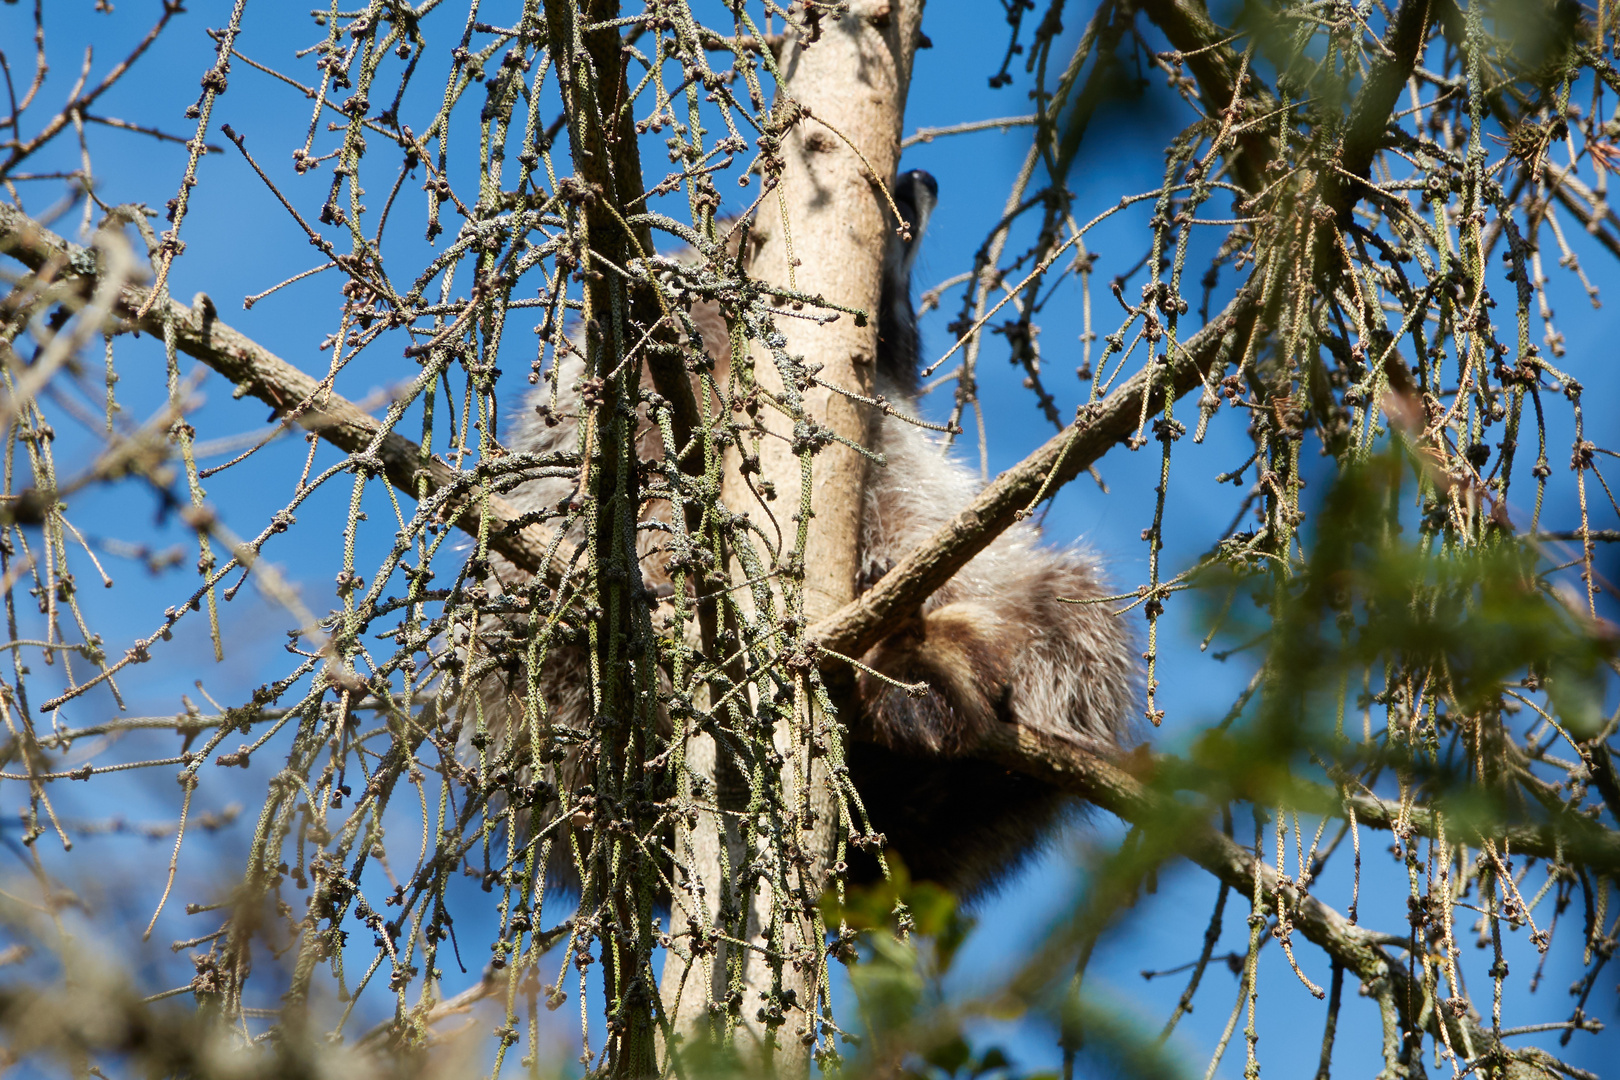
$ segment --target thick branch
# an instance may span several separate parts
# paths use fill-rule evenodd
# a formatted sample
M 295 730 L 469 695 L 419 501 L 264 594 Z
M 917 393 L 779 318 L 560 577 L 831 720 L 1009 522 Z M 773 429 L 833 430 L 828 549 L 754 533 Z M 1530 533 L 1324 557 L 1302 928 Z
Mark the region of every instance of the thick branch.
M 166 312 L 157 305 L 130 328 L 162 337 L 165 315 L 175 321 L 178 349 L 228 378 L 238 388 L 270 405 L 280 416 L 292 415 L 298 423 L 349 454 L 373 453 L 390 482 L 409 495 L 416 496 L 418 476 L 425 476 L 428 495 L 449 488 L 467 488 L 469 477 L 395 432 L 384 432 L 380 423 L 321 383 L 218 319 L 212 302 L 202 295 L 190 308 L 171 299 Z M 482 497 L 474 490 L 452 495 L 446 513 L 455 525 L 476 536 L 481 512 L 489 515 L 489 547 L 532 574 L 545 567 L 553 580 L 560 580 L 568 569 L 561 552 L 548 557 L 554 534 L 537 523 L 513 529 L 520 512 L 494 494 Z M 58 280 L 77 280 L 92 288 L 100 270 L 95 254 L 64 239 L 10 206 L 0 205 L 0 249 L 36 272 L 48 270 Z M 128 321 L 147 304 L 148 289 L 130 284 L 124 288 L 114 313 Z
M 590 201 L 585 208 L 595 249 L 623 266 L 629 257 L 648 258 L 656 252 L 651 228 L 644 220 L 630 226 L 621 215 L 646 199 L 639 142 L 631 109 L 617 112 L 611 132 L 600 128 L 601 118 L 590 112 L 570 111 L 570 143 L 583 151 L 571 154 L 577 179 L 605 194 L 603 199 Z M 679 336 L 673 320 L 667 318 L 656 293 L 650 288 L 631 288 L 628 293 L 631 323 L 637 332 L 652 329 L 652 341 L 667 347 L 647 349 L 644 361 L 657 392 L 670 402 L 675 445 L 685 448 L 703 423 L 692 381 L 674 345 Z M 602 16 L 597 27 L 582 37 L 599 77 L 606 79 L 597 93 L 611 92 L 621 102 L 629 93 L 625 63 L 618 57 L 622 44 L 608 14 L 617 15 L 617 5 L 608 5 L 592 16 Z M 703 476 L 702 454 L 687 454 L 679 464 L 690 476 Z M 701 510 L 694 502 L 686 505 L 687 529 L 696 534 L 701 524 Z
M 1234 98 L 1238 76 L 1243 67 L 1241 56 L 1229 43 L 1235 35 L 1212 20 L 1202 0 L 1142 0 L 1141 8 L 1167 37 L 1198 82 L 1199 92 L 1210 115 L 1216 115 L 1237 100 L 1252 103 L 1253 115 L 1267 115 L 1279 106 L 1273 94 L 1260 84 L 1258 77 L 1250 70 L 1246 90 Z M 1266 126 L 1247 127 L 1236 139 L 1241 151 L 1233 164 L 1240 185 L 1255 194 L 1265 188 L 1264 168 L 1278 153 Z
M 1339 151 L 1339 165 L 1345 172 L 1365 180 L 1374 156 L 1383 147 L 1385 130 L 1399 94 L 1413 71 L 1428 35 L 1431 18 L 1431 0 L 1406 0 L 1397 10 L 1385 34 L 1379 60 L 1369 72 L 1350 107 L 1347 126 Z M 1234 34 L 1213 21 L 1200 0 L 1142 0 L 1142 9 L 1182 54 L 1211 110 L 1233 101 L 1235 84 L 1242 67 L 1240 53 L 1229 44 Z M 1253 127 L 1238 137 L 1243 153 L 1235 164 L 1242 184 L 1253 192 L 1262 189 L 1261 170 L 1275 156 L 1276 147 L 1263 127 Z M 1342 172 L 1323 171 L 1324 200 L 1344 222 L 1359 196 L 1356 184 Z M 1251 103 L 1254 115 L 1266 115 L 1278 107 L 1278 101 L 1250 71 L 1248 85 L 1239 97 Z
M 1394 15 L 1384 38 L 1381 58 L 1367 75 L 1351 107 L 1348 124 L 1339 153 L 1340 170 L 1324 172 L 1324 202 L 1337 213 L 1340 224 L 1349 222 L 1349 214 L 1360 197 L 1350 176 L 1366 180 L 1375 155 L 1383 148 L 1386 129 L 1400 93 L 1412 75 L 1430 26 L 1431 0 L 1404 0 Z
M 788 33 L 781 50 L 777 95 L 764 131 L 779 142 L 779 174 L 766 164 L 768 191 L 756 220 L 750 272 L 757 280 L 870 313 L 878 310 L 882 295 L 884 254 L 893 229 L 880 189 L 895 176 L 904 109 L 922 13 L 922 0 L 858 0 L 835 17 L 810 10 L 808 34 Z M 767 514 L 782 533 L 780 555 L 800 586 L 783 590 L 784 611 L 811 624 L 849 602 L 855 594 L 866 460 L 846 444 L 869 445 L 874 412 L 828 388 L 835 386 L 871 395 L 879 346 L 877 321 L 845 318 L 830 322 L 792 318 L 774 320 L 782 354 L 803 359 L 820 384 L 812 384 L 774 353 L 757 352 L 750 371 L 758 387 L 794 411 L 763 410 L 744 442 L 757 455 L 758 479 L 786 497 L 773 513 L 741 467 L 742 443 L 728 452 L 722 497 L 733 511 Z M 782 807 L 789 811 L 782 828 L 788 847 L 743 856 L 774 867 L 770 877 L 748 886 L 748 937 L 787 954 L 817 955 L 823 931 L 812 910 L 793 916 L 773 942 L 765 933 L 784 905 L 825 890 L 839 812 L 818 729 L 833 720 L 818 709 L 803 729 L 778 720 L 774 733 Z M 759 1062 L 781 1077 L 808 1076 L 811 1047 L 829 1038 L 827 986 L 813 965 L 785 963 L 753 951 L 712 956 L 712 971 L 741 970 L 746 1002 L 742 1015 L 748 1032 L 782 1048 Z M 797 1015 L 775 1036 L 755 1022 L 755 999 L 789 1000 L 797 998 Z M 805 429 L 828 432 L 837 440 L 814 451 L 813 469 L 803 434 Z M 719 882 L 717 862 L 701 869 Z
M 1086 744 L 1005 724 L 974 754 L 1081 796 L 1133 822 L 1149 809 L 1153 797 L 1140 782 Z M 1579 865 L 1604 874 L 1620 876 L 1620 834 L 1573 814 L 1542 824 L 1509 825 L 1484 831 L 1466 815 L 1444 818 L 1450 840 L 1478 846 L 1488 836 L 1512 853 Z M 1341 817 L 1353 811 L 1358 825 L 1393 831 L 1402 818 L 1398 804 L 1369 795 L 1350 795 L 1342 799 L 1336 793 L 1313 785 L 1294 784 L 1288 805 L 1299 810 Z M 1403 818 L 1413 834 L 1435 838 L 1442 815 L 1432 806 L 1410 807 Z
M 1258 873 L 1265 900 L 1275 911 L 1279 898 L 1294 929 L 1357 975 L 1373 996 L 1389 995 L 1406 1031 L 1421 1025 L 1438 1035 L 1434 1017 L 1443 1015 L 1451 1047 L 1473 1059 L 1492 1051 L 1503 1056 L 1506 1076 L 1520 1080 L 1553 1075 L 1552 1057 L 1539 1049 L 1509 1050 L 1496 1044 L 1467 999 L 1450 999 L 1444 1006 L 1428 1001 L 1422 981 L 1413 979 L 1406 964 L 1391 956 L 1385 946 L 1392 938 L 1351 923 L 1343 914 L 1279 878 L 1276 870 L 1202 820 L 1196 810 L 1155 792 L 1111 760 L 1080 743 L 1008 723 L 994 728 L 974 753 L 1078 795 L 1129 822 L 1164 831 L 1177 851 L 1241 894 L 1251 893 Z M 1394 819 L 1394 809 L 1380 800 L 1357 798 L 1358 822 L 1386 825 Z M 1607 858 L 1613 860 L 1620 851 L 1606 833 Z M 1414 814 L 1412 823 L 1420 829 L 1432 819 Z
M 1245 285 L 1222 313 L 1175 351 L 1168 368 L 1157 360 L 1099 403 L 1082 407 L 1077 420 L 1016 466 L 1001 475 L 935 536 L 902 559 L 872 588 L 812 628 L 809 636 L 825 649 L 845 655 L 859 655 L 871 647 L 900 614 L 915 609 L 998 536 L 1045 490 L 1047 495 L 1079 475 L 1115 445 L 1135 435 L 1143 417 L 1161 410 L 1167 385 L 1176 398 L 1196 387 L 1246 339 L 1257 310 L 1258 286 L 1252 282 Z M 1149 398 L 1144 414 L 1143 395 Z

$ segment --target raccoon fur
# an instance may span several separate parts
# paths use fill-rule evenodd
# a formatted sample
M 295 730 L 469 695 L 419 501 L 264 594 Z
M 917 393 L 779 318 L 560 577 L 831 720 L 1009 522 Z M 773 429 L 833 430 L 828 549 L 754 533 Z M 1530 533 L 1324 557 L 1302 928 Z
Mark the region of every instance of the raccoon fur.
M 1045 546 L 1035 525 L 1024 521 L 1009 528 L 861 659 L 866 665 L 900 683 L 927 683 L 927 694 L 919 697 L 864 673 L 855 682 L 863 738 L 847 747 L 850 776 L 873 825 L 915 879 L 933 881 L 969 899 L 995 886 L 1040 846 L 1076 800 L 1037 780 L 961 755 L 991 725 L 1010 723 L 1116 746 L 1132 732 L 1138 672 L 1130 634 L 1105 604 L 1069 605 L 1057 600 L 1096 598 L 1108 592 L 1099 560 L 1083 548 Z M 866 586 L 970 503 L 981 487 L 978 477 L 953 457 L 933 433 L 887 414 L 874 423 L 874 439 L 887 467 L 869 466 L 860 533 L 860 580 Z M 918 414 L 919 346 L 910 280 L 914 257 L 938 190 L 930 174 L 916 169 L 899 175 L 892 191 L 911 228 L 909 242 L 890 234 L 878 324 L 877 391 L 904 413 Z M 582 363 L 572 354 L 562 361 L 556 410 L 544 385 L 533 392 L 510 433 L 510 448 L 539 455 L 574 448 L 575 425 L 556 421 L 578 411 Z M 576 645 L 551 652 L 539 681 L 553 725 L 584 729 L 590 717 L 587 655 Z M 488 679 L 481 692 L 492 731 L 507 717 L 522 724 L 524 678 Z M 524 482 L 507 496 L 522 511 L 552 510 L 574 492 L 574 481 L 556 476 Z M 645 585 L 667 596 L 671 585 L 662 561 L 663 533 L 644 530 L 639 539 Z M 856 883 L 878 875 L 876 856 L 855 854 L 848 873 Z M 646 423 L 637 448 L 644 460 L 663 457 L 657 429 Z M 693 312 L 706 340 L 726 342 L 716 312 Z M 496 559 L 493 577 L 510 581 L 515 568 Z M 667 518 L 667 503 L 648 512 Z

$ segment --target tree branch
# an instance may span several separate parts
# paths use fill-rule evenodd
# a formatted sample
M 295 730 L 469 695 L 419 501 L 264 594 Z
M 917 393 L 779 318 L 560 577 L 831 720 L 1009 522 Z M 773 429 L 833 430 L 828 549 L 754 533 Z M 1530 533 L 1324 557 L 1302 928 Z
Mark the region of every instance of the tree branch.
M 1080 407 L 1076 421 L 987 487 L 978 498 L 924 544 L 913 550 L 866 592 L 811 628 L 809 636 L 823 648 L 844 655 L 859 655 L 873 646 L 897 616 L 918 606 L 999 536 L 1040 496 L 1045 497 L 1080 474 L 1114 446 L 1136 435 L 1148 396 L 1147 415 L 1161 409 L 1167 385 L 1175 398 L 1203 384 L 1208 372 L 1220 366 L 1248 336 L 1258 309 L 1259 285 L 1252 280 L 1244 285 L 1222 313 L 1176 350 L 1168 365 L 1157 359 L 1100 402 Z M 829 657 L 823 661 L 824 669 L 838 662 Z
M 1432 0 L 1404 0 L 1389 23 L 1378 62 L 1367 75 L 1350 108 L 1344 136 L 1339 149 L 1339 164 L 1344 171 L 1365 180 L 1374 155 L 1383 147 L 1385 129 L 1400 92 L 1413 71 L 1428 35 Z M 1242 65 L 1238 52 L 1228 44 L 1234 33 L 1214 22 L 1199 0 L 1142 0 L 1142 8 L 1183 56 L 1212 109 L 1234 100 L 1234 86 Z M 1253 192 L 1263 188 L 1262 169 L 1276 154 L 1272 139 L 1256 126 L 1238 138 L 1244 152 L 1235 164 L 1242 184 Z M 1343 223 L 1360 196 L 1354 190 L 1360 186 L 1341 172 L 1322 171 L 1323 199 Z M 1249 72 L 1250 88 L 1239 97 L 1252 103 L 1255 113 L 1263 115 L 1280 106 L 1275 96 L 1259 85 L 1256 74 Z
M 133 316 L 147 304 L 149 289 L 126 284 L 114 309 L 129 329 L 146 331 L 161 339 L 165 316 L 174 319 L 178 349 L 228 378 L 238 388 L 270 405 L 279 416 L 290 416 L 346 453 L 375 455 L 389 481 L 413 498 L 417 493 L 417 478 L 425 474 L 429 495 L 445 489 L 476 487 L 473 473 L 457 470 L 398 433 L 384 430 L 380 423 L 326 386 L 218 319 L 213 303 L 201 293 L 190 308 L 170 298 L 166 309 L 156 305 L 137 321 Z M 446 511 L 453 524 L 476 537 L 481 513 L 489 514 L 489 547 L 532 574 L 544 569 L 554 582 L 563 579 L 569 566 L 562 552 L 552 553 L 554 533 L 537 523 L 513 528 L 521 514 L 502 498 L 472 490 L 452 495 Z M 59 236 L 16 209 L 0 203 L 0 249 L 37 273 L 93 288 L 101 270 L 95 254 Z
M 993 728 L 973 753 L 1076 794 L 1129 822 L 1151 829 L 1160 840 L 1241 894 L 1250 894 L 1258 874 L 1264 899 L 1275 912 L 1280 901 L 1293 928 L 1358 976 L 1370 995 L 1389 1002 L 1399 1014 L 1403 1031 L 1425 1029 L 1439 1036 L 1436 1017 L 1444 1017 L 1449 1047 L 1473 1061 L 1483 1057 L 1503 1062 L 1505 1075 L 1514 1080 L 1540 1080 L 1563 1069 L 1550 1054 L 1535 1048 L 1511 1050 L 1496 1042 L 1466 997 L 1434 1002 L 1422 981 L 1385 949 L 1391 938 L 1352 923 L 1338 911 L 1279 878 L 1276 870 L 1205 822 L 1197 809 L 1154 791 L 1113 761 L 1080 742 L 1008 723 Z M 1358 822 L 1388 826 L 1396 809 L 1381 800 L 1356 797 Z M 1605 829 L 1606 856 L 1612 861 L 1620 850 Z M 1432 817 L 1412 815 L 1414 828 L 1432 824 Z
M 1353 176 L 1366 181 L 1374 156 L 1383 148 L 1386 128 L 1400 93 L 1411 76 L 1428 35 L 1431 13 L 1431 0 L 1403 0 L 1386 30 L 1380 59 L 1366 77 L 1352 105 L 1339 154 L 1340 170 L 1324 170 L 1324 202 L 1335 212 L 1342 227 L 1349 223 L 1351 210 L 1361 197 L 1356 189 L 1363 187 L 1349 178 Z
M 1235 101 L 1251 102 L 1255 115 L 1264 115 L 1278 108 L 1278 101 L 1252 70 L 1248 74 L 1248 90 L 1235 96 L 1237 78 L 1243 67 L 1239 53 L 1229 45 L 1234 33 L 1214 22 L 1201 0 L 1142 0 L 1141 8 L 1169 40 L 1193 74 L 1210 116 L 1215 116 Z M 1276 145 L 1264 126 L 1247 127 L 1236 139 L 1241 150 L 1233 164 L 1240 185 L 1253 194 L 1265 188 L 1264 169 L 1277 155 Z
M 1131 821 L 1138 820 L 1149 794 L 1139 781 L 1111 761 L 1117 755 L 1069 738 L 1062 738 L 1015 725 L 1003 725 L 972 753 L 1087 799 Z M 1480 828 L 1478 820 L 1460 814 L 1443 820 L 1450 837 L 1476 846 L 1488 837 L 1514 853 L 1578 865 L 1620 878 L 1620 834 L 1572 813 L 1546 823 L 1505 825 L 1489 830 Z M 1293 782 L 1286 801 L 1291 809 L 1345 818 L 1352 811 L 1358 824 L 1393 832 L 1403 818 L 1399 804 L 1373 796 L 1352 794 L 1343 798 L 1321 785 Z M 1411 834 L 1435 838 L 1443 813 L 1429 805 L 1409 807 L 1403 819 Z M 1156 773 L 1162 771 L 1149 761 L 1145 767 Z

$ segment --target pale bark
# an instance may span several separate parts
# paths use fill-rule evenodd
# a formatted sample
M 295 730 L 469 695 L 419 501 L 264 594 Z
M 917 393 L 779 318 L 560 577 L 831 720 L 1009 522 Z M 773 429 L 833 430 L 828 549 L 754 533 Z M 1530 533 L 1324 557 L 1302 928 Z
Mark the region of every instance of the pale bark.
M 820 380 L 869 396 L 874 382 L 883 255 L 892 224 L 878 183 L 889 183 L 897 166 L 905 97 L 922 4 L 867 0 L 839 22 L 824 26 L 821 39 L 809 47 L 790 36 L 780 62 L 786 94 L 812 114 L 789 133 L 783 148 L 786 167 L 776 191 L 766 198 L 755 231 L 760 243 L 752 265 L 755 278 L 870 313 L 864 327 L 846 315 L 827 325 L 799 318 L 777 319 L 788 352 L 820 367 Z M 853 598 L 857 543 L 866 460 L 852 449 L 835 443 L 816 454 L 812 520 L 805 552 L 805 613 L 814 621 Z M 813 386 L 803 393 L 809 417 L 854 442 L 869 443 L 873 410 L 820 386 Z M 792 506 L 800 485 L 800 466 L 792 451 L 791 422 L 778 412 L 764 414 L 766 426 L 783 437 L 760 440 L 762 476 L 775 483 L 783 505 Z M 781 391 L 780 375 L 770 363 L 756 363 L 759 382 L 774 393 Z M 744 510 L 753 499 L 745 485 L 727 486 L 728 501 Z
M 783 139 L 784 173 L 758 214 L 752 274 L 762 282 L 868 313 L 863 326 L 847 315 L 829 323 L 785 316 L 775 320 L 789 355 L 802 357 L 822 382 L 870 397 L 876 373 L 877 325 L 885 249 L 894 223 L 881 185 L 889 184 L 897 167 L 906 96 L 923 7 L 921 0 L 858 0 L 842 20 L 821 19 L 817 41 L 789 34 L 780 55 L 779 115 L 795 103 L 809 113 Z M 812 714 L 807 694 L 800 693 L 805 724 L 796 740 L 784 727 L 775 734 L 782 757 L 786 828 L 797 831 L 808 863 L 789 871 L 797 898 L 777 895 L 763 882 L 750 899 L 750 943 L 764 944 L 774 908 L 792 913 L 786 939 L 771 942 L 777 955 L 813 948 L 816 929 L 806 912 L 825 887 L 837 820 L 824 769 L 822 732 L 835 718 Z M 813 624 L 854 599 L 866 458 L 834 441 L 814 455 L 810 519 L 802 555 L 803 619 Z M 802 464 L 794 449 L 793 420 L 766 408 L 760 418 L 771 435 L 757 440 L 761 477 L 779 493 L 771 509 L 790 549 L 801 502 Z M 811 966 L 781 965 L 782 985 L 798 1002 L 778 1031 L 777 1069 L 794 1075 L 807 1071 L 818 976 Z M 806 418 L 852 443 L 870 444 L 873 411 L 819 384 L 802 389 Z M 772 988 L 778 963 L 746 949 L 741 1020 L 750 1037 L 764 1038 L 757 1008 Z M 725 499 L 734 509 L 762 515 L 753 492 L 733 468 L 726 476 Z M 755 347 L 755 375 L 762 388 L 781 399 L 782 376 L 763 349 Z

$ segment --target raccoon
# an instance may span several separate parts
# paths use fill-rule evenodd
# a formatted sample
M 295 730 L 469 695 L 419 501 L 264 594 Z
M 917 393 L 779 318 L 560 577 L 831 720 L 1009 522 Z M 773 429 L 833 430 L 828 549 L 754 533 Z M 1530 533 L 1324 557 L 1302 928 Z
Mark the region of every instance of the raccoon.
M 1138 670 L 1130 635 L 1104 604 L 1061 604 L 1057 598 L 1094 599 L 1107 593 L 1099 558 L 1081 548 L 1044 547 L 1037 527 L 1025 521 L 1008 529 L 862 658 L 864 664 L 899 683 L 928 685 L 922 697 L 863 672 L 855 681 L 859 716 L 851 726 L 864 736 L 846 749 L 850 775 L 874 829 L 915 879 L 933 881 L 968 899 L 992 889 L 1048 838 L 1074 799 L 1039 781 L 962 755 L 991 724 L 1012 723 L 1116 746 L 1129 738 Z M 977 496 L 980 481 L 930 431 L 887 414 L 874 423 L 875 447 L 887 464 L 869 466 L 860 531 L 860 585 L 869 586 L 910 550 L 928 538 Z M 918 415 L 919 338 L 910 277 L 921 236 L 937 200 L 938 184 L 928 172 L 913 169 L 897 176 L 892 191 L 910 236 L 889 235 L 878 324 L 876 390 L 902 413 Z M 562 361 L 554 409 L 546 387 L 534 391 L 511 432 L 511 449 L 540 454 L 572 448 L 577 432 L 556 418 L 578 412 L 582 361 L 572 355 Z M 585 729 L 590 715 L 587 659 L 578 647 L 560 649 L 549 658 L 540 680 L 553 725 Z M 551 510 L 574 493 L 573 481 L 556 476 L 522 483 L 508 497 L 524 512 Z M 492 730 L 523 712 L 521 679 L 482 688 Z M 639 539 L 645 584 L 666 596 L 670 588 L 658 531 L 647 531 Z M 711 349 L 727 341 L 716 312 L 692 313 Z M 848 872 L 856 883 L 878 876 L 876 855 L 855 854 Z M 656 427 L 645 425 L 638 448 L 644 460 L 663 457 Z

